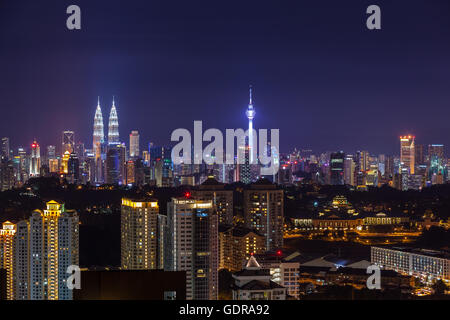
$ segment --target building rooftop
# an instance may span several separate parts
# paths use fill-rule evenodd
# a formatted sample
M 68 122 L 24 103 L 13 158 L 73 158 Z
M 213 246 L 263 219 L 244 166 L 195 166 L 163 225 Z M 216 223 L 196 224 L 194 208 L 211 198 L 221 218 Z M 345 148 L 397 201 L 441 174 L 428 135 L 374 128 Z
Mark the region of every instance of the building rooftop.
M 233 236 L 238 237 L 243 237 L 248 234 L 251 233 L 261 236 L 257 231 L 252 229 L 240 226 L 237 226 L 233 227 L 232 225 L 228 225 L 220 224 L 219 227 L 219 232 L 227 232 L 231 231 Z
M 235 287 L 235 289 L 246 290 L 267 290 L 281 288 L 285 288 L 280 285 L 272 281 L 267 281 L 269 282 L 257 280 L 253 280 L 240 287 Z

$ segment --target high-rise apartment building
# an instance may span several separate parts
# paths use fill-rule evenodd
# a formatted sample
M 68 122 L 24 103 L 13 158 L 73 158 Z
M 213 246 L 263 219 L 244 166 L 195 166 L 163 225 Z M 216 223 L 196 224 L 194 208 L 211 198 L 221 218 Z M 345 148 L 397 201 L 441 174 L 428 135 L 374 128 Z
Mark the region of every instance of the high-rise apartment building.
M 415 137 L 411 135 L 407 135 L 409 136 L 401 136 L 400 139 L 400 159 L 402 168 L 404 168 L 408 169 L 408 173 L 410 174 L 414 174 L 415 170 Z
M 265 237 L 265 245 L 267 250 L 272 250 L 280 248 L 283 246 L 284 212 L 284 195 L 283 190 L 279 189 L 275 185 L 264 179 L 261 179 L 250 185 L 248 189 L 244 190 L 244 223 L 247 228 L 254 229 L 260 234 Z
M 168 203 L 167 226 L 167 254 L 165 262 L 165 269 L 169 271 L 186 271 L 186 283 L 187 287 L 186 298 L 189 300 L 216 300 L 218 296 L 218 219 L 212 201 L 204 201 L 187 198 L 172 198 L 172 201 Z
M 160 269 L 164 266 L 161 263 L 164 246 L 159 240 L 163 238 L 164 226 L 161 222 L 166 222 L 160 218 L 159 207 L 156 200 L 148 199 L 135 199 L 123 198 L 121 209 L 121 267 L 127 270 Z
M 14 296 L 14 287 L 13 283 L 14 275 L 14 267 L 13 250 L 14 236 L 16 232 L 16 224 L 7 221 L 2 224 L 2 229 L 0 229 L 0 269 L 6 269 L 6 285 L 7 293 L 6 298 L 9 300 L 13 300 Z
M 10 298 L 21 300 L 72 300 L 72 292 L 67 285 L 67 280 L 70 275 L 66 272 L 70 265 L 79 265 L 79 219 L 75 211 L 66 211 L 63 204 L 50 200 L 46 205 L 46 211 L 35 210 L 29 220 L 20 221 L 15 225 L 8 222 L 4 222 L 4 228 L 8 234 L 8 246 L 3 245 L 2 257 L 9 257 L 8 264 L 12 271 L 9 275 Z M 1 235 L 6 234 L 2 230 Z
M 232 225 L 233 221 L 233 190 L 229 190 L 225 189 L 225 184 L 218 182 L 215 178 L 210 177 L 199 186 L 196 189 L 192 190 L 192 194 L 193 198 L 199 200 L 206 201 L 210 200 L 213 204 L 218 215 L 219 223 Z
M 68 289 L 66 281 L 68 277 L 67 268 L 71 265 L 79 265 L 79 243 L 78 215 L 72 211 L 66 211 L 63 204 L 53 201 L 49 201 L 46 205 L 46 211 L 35 210 L 29 220 L 29 269 L 28 281 L 29 287 L 29 295 L 27 299 L 34 300 L 70 300 L 72 297 L 72 291 Z
M 14 255 L 14 286 L 13 290 L 14 294 L 14 300 L 26 300 L 31 299 L 29 292 L 30 284 L 29 271 L 31 266 L 30 263 L 30 248 L 29 244 L 30 230 L 30 224 L 28 220 L 22 220 L 17 223 L 16 228 L 16 234 L 14 240 L 14 249 L 13 247 Z

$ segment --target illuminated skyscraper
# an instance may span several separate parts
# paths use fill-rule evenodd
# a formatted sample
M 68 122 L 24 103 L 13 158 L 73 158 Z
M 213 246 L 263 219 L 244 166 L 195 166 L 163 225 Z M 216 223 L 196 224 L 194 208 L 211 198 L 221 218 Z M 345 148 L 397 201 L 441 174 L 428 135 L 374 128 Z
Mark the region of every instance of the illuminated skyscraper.
M 40 148 L 39 144 L 35 141 L 34 141 L 31 146 L 31 150 L 30 169 L 30 176 L 33 177 L 39 176 L 40 172 L 41 163 L 40 160 Z
M 118 144 L 114 144 L 108 145 L 107 150 L 105 168 L 106 174 L 105 179 L 106 177 L 106 183 L 111 184 L 126 184 L 126 161 L 125 163 L 126 148 L 124 144 L 116 143 Z
M 78 184 L 79 182 L 80 175 L 79 168 L 79 159 L 76 153 L 71 153 L 68 160 L 67 165 L 67 179 L 69 183 Z
M 74 132 L 72 131 L 63 131 L 62 136 L 62 147 L 61 156 L 62 154 L 62 157 L 67 150 L 69 154 L 75 151 L 75 145 Z
M 64 205 L 55 201 L 48 201 L 46 210 L 42 211 L 38 210 L 34 211 L 29 221 L 30 226 L 29 245 L 29 295 L 28 299 L 35 300 L 68 300 L 72 299 L 72 290 L 69 290 L 66 283 L 68 277 L 67 270 L 68 266 L 73 265 L 79 265 L 78 259 L 79 255 L 79 246 L 78 215 L 74 211 L 69 212 L 65 210 Z
M 131 199 L 123 198 L 121 210 L 121 267 L 128 270 L 157 269 L 161 268 L 159 257 L 163 254 L 163 246 L 158 240 L 158 234 L 162 231 L 158 224 L 159 220 L 159 207 L 156 200 L 144 199 Z
M 15 172 L 15 165 L 13 161 L 8 160 L 4 159 L 5 160 L 0 160 L 0 191 L 3 191 L 8 190 L 13 188 L 16 181 Z
M 94 177 L 95 182 L 99 183 L 103 181 L 103 166 L 102 151 L 102 147 L 105 141 L 104 132 L 104 127 L 102 113 L 99 100 L 98 98 L 98 103 L 95 114 L 94 119 L 93 145 L 93 150 L 95 166 Z
M 130 133 L 130 142 L 129 140 L 130 146 L 130 157 L 134 158 L 135 157 L 139 157 L 140 152 L 139 145 L 139 132 L 134 130 Z
M 9 138 L 7 137 L 3 137 L 1 140 L 0 159 L 0 160 L 4 159 L 9 160 L 10 158 L 10 145 Z
M 354 186 L 356 185 L 355 180 L 355 163 L 352 155 L 347 155 L 344 160 L 344 180 L 345 184 L 349 185 Z
M 115 144 L 120 143 L 119 132 L 119 128 L 118 117 L 114 99 L 113 98 L 113 103 L 111 109 L 109 117 L 108 134 L 108 144 Z
M 252 102 L 252 88 L 250 85 L 249 94 L 249 103 L 248 108 L 246 111 L 246 115 L 249 121 L 249 126 L 248 131 L 249 133 L 248 138 L 249 144 L 248 142 L 249 150 L 249 163 L 253 165 L 255 160 L 253 155 L 255 146 L 253 145 L 254 143 L 253 138 L 253 120 L 255 116 L 256 113 Z
M 67 174 L 68 172 L 68 163 L 70 156 L 70 154 L 67 150 L 63 155 L 61 159 L 61 174 Z
M 361 172 L 365 172 L 369 170 L 369 152 L 367 151 L 357 151 L 357 159 L 356 163 L 358 167 L 358 171 Z
M 7 300 L 12 300 L 14 296 L 13 291 L 13 272 L 14 268 L 13 253 L 13 244 L 14 236 L 16 232 L 16 225 L 8 221 L 7 221 L 2 224 L 2 229 L 0 229 L 0 268 L 5 269 L 7 277 L 6 281 L 7 295 Z
M 406 136 L 401 136 L 400 139 L 400 155 L 401 167 L 407 169 L 409 174 L 414 174 L 415 168 L 415 137 L 410 135 Z
M 218 218 L 212 202 L 192 199 L 188 197 L 186 198 L 172 198 L 172 201 L 168 203 L 167 226 L 167 246 L 165 264 L 165 270 L 172 271 L 186 271 L 186 298 L 189 300 L 216 300 L 218 297 L 218 268 L 219 264 L 218 239 Z
M 94 118 L 94 123 L 93 144 L 93 149 L 94 153 L 99 152 L 100 152 L 100 144 L 104 142 L 104 127 L 102 113 L 99 100 L 98 99 L 98 104 L 96 110 Z
M 49 163 L 49 160 L 54 159 L 56 159 L 56 147 L 54 145 L 50 145 L 48 146 L 47 147 L 47 160 Z
M 29 176 L 30 163 L 25 150 L 21 147 L 18 148 L 19 166 L 19 171 L 17 179 L 19 182 L 24 183 L 28 180 Z
M 415 147 L 415 163 L 416 167 L 422 165 L 426 164 L 425 163 L 424 145 L 420 144 L 416 144 Z
M 440 144 L 432 144 L 428 146 L 428 180 L 435 184 L 442 184 L 445 178 L 446 174 L 445 170 L 444 151 L 444 145 Z
M 429 145 L 428 146 L 428 161 L 430 162 L 434 159 L 432 158 L 440 159 L 442 162 L 444 159 L 444 145 L 442 144 L 431 144 Z
M 29 300 L 29 267 L 30 269 L 29 260 L 29 221 L 25 220 L 21 220 L 16 225 L 16 232 L 14 240 L 13 250 L 14 258 L 14 286 L 13 290 L 14 296 L 14 300 Z
M 330 181 L 331 185 L 344 185 L 344 160 L 345 156 L 343 152 L 342 151 L 334 153 L 331 153 L 330 158 Z

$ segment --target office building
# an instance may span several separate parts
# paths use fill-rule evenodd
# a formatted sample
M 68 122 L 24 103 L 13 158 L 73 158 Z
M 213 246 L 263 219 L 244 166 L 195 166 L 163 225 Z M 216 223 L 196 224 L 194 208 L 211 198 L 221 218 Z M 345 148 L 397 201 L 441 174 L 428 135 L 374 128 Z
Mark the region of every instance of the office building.
M 125 165 L 126 167 L 125 159 L 125 155 L 126 151 L 124 146 L 121 144 L 110 144 L 107 149 L 106 160 L 106 184 L 122 184 L 126 180 Z
M 355 186 L 356 185 L 355 180 L 355 172 L 356 168 L 355 163 L 352 156 L 351 155 L 347 155 L 344 160 L 344 183 L 347 185 Z
M 424 145 L 422 144 L 415 144 L 415 165 L 418 166 L 423 165 L 427 162 L 425 160 Z
M 365 172 L 369 170 L 369 156 L 370 156 L 368 151 L 358 151 L 357 153 L 357 157 L 356 161 L 357 165 L 357 168 L 359 172 Z
M 30 171 L 29 170 L 30 177 L 35 177 L 40 175 L 41 162 L 40 155 L 40 147 L 36 140 L 32 143 L 31 148 Z
M 100 105 L 100 101 L 98 99 L 98 104 L 96 110 L 94 118 L 93 143 L 93 148 L 92 148 L 95 160 L 95 167 L 94 178 L 93 182 L 99 183 L 103 182 L 103 159 L 102 155 L 104 148 L 103 146 L 105 141 L 104 131 L 104 127 L 102 113 Z
M 344 185 L 344 161 L 345 157 L 344 153 L 341 151 L 335 153 L 331 153 L 330 158 L 330 184 L 335 185 Z
M 113 101 L 109 117 L 108 134 L 108 144 L 116 144 L 120 143 L 119 129 L 119 125 L 117 112 L 114 99 L 113 97 Z
M 139 140 L 139 132 L 135 130 L 133 130 L 130 134 L 130 138 L 129 144 L 130 142 L 130 148 L 129 153 L 130 151 L 130 157 L 134 158 L 139 157 L 140 153 Z
M 61 153 L 62 157 L 67 151 L 70 154 L 74 152 L 75 152 L 75 138 L 74 133 L 73 131 L 69 131 L 65 130 L 67 131 L 63 131 L 62 136 L 62 146 Z
M 67 178 L 68 182 L 74 184 L 78 184 L 80 180 L 80 164 L 79 159 L 76 153 L 71 153 L 67 162 Z
M 1 139 L 0 158 L 0 160 L 10 160 L 10 142 L 8 137 L 4 137 L 2 138 Z
M 428 145 L 428 161 L 431 161 L 432 158 L 442 159 L 443 161 L 444 157 L 444 145 L 442 144 L 432 144 Z
M 400 139 L 400 157 L 401 167 L 407 169 L 409 174 L 414 174 L 415 172 L 415 137 L 411 135 L 407 135 L 409 136 L 401 136 Z

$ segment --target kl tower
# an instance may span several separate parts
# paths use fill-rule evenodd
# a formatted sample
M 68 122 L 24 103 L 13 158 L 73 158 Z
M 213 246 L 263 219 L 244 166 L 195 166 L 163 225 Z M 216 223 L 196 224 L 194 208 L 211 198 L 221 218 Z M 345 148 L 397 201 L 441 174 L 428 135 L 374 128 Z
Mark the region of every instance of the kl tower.
M 248 108 L 246 111 L 246 115 L 249 121 L 249 126 L 248 130 L 249 134 L 249 145 L 248 143 L 249 149 L 249 164 L 253 164 L 254 159 L 253 158 L 253 120 L 255 116 L 255 111 L 253 107 L 252 98 L 252 87 L 250 84 L 249 93 L 249 101 Z

